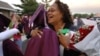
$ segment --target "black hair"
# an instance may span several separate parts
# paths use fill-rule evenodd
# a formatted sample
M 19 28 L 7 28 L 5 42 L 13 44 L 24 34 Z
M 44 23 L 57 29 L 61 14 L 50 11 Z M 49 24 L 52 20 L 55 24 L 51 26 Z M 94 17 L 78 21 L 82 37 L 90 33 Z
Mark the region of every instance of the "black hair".
M 68 5 L 63 3 L 58 0 L 56 2 L 55 0 L 55 5 L 56 3 L 59 10 L 62 14 L 63 18 L 62 19 L 66 26 L 69 28 L 73 23 L 72 17 L 69 9 Z M 52 25 L 48 23 L 48 24 L 52 29 L 53 26 Z

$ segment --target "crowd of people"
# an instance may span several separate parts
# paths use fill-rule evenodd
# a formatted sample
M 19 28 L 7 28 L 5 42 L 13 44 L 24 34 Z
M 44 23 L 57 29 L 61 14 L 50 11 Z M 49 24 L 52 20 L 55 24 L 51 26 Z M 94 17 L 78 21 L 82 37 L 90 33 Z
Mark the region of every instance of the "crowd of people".
M 84 48 L 89 46 L 84 44 L 84 41 L 88 40 L 86 39 L 90 40 L 94 35 L 91 37 L 90 35 L 88 38 L 88 34 L 94 31 L 91 31 L 97 27 L 93 25 L 91 26 L 85 26 L 84 28 L 78 27 L 78 30 L 77 28 L 74 24 L 72 16 L 70 12 L 69 7 L 68 5 L 63 3 L 58 0 L 56 2 L 49 7 L 48 11 L 45 10 L 43 6 L 43 9 L 42 7 L 40 13 L 38 13 L 36 18 L 33 17 L 31 16 L 33 15 L 28 16 L 27 14 L 23 15 L 22 17 L 16 14 L 12 14 L 11 17 L 11 19 L 9 19 L 1 14 L 0 15 L 0 56 L 100 56 L 100 51 L 95 48 L 92 50 L 93 49 L 88 50 L 88 49 L 85 50 Z M 25 34 L 28 41 L 25 50 L 23 54 L 23 48 L 22 35 Z M 78 44 L 79 46 L 81 41 L 85 47 L 83 47 L 83 48 L 78 46 Z M 95 41 L 96 47 L 100 48 L 99 47 L 100 45 L 97 45 L 96 42 L 99 40 L 95 40 Z M 30 21 L 34 18 L 34 19 L 31 25 L 30 22 Z M 11 40 L 10 39 L 11 36 L 13 39 L 13 41 Z M 99 32 L 98 32 L 94 32 L 98 34 L 99 37 Z M 9 27 L 8 31 L 7 28 L 7 27 Z M 90 44 L 92 43 L 87 43 Z M 45 18 L 44 16 L 45 14 Z M 77 32 L 79 33 L 76 33 Z

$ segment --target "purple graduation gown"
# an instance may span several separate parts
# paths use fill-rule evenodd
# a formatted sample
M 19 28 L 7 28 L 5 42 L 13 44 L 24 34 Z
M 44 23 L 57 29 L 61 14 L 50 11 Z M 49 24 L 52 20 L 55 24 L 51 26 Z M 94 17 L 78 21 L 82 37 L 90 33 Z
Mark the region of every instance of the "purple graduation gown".
M 3 43 L 3 52 L 4 56 L 23 56 L 22 52 L 20 50 L 16 44 L 12 41 L 8 39 L 6 40 L 4 40 Z
M 37 37 L 39 36 L 31 37 L 31 38 L 28 43 L 25 54 L 25 56 L 59 56 L 59 44 L 58 39 L 55 32 L 53 30 L 44 28 L 42 31 L 43 31 L 43 34 L 41 38 Z
M 24 30 L 26 35 L 28 34 L 30 29 L 29 28 L 28 26 L 29 22 L 28 18 L 23 18 L 22 22 Z

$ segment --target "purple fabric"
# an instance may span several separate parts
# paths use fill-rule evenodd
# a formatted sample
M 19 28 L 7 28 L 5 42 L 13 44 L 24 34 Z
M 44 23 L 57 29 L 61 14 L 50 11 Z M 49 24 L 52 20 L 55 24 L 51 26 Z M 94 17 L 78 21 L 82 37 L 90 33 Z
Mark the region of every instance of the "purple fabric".
M 41 38 L 37 37 L 39 36 L 33 37 L 29 40 L 26 50 L 25 55 L 26 56 L 59 56 L 59 44 L 58 39 L 55 32 L 53 30 L 49 29 L 45 29 L 47 28 L 43 29 L 43 34 Z
M 1 20 L 0 25 L 0 32 L 4 31 L 5 30 L 4 25 L 4 24 Z
M 55 31 L 51 30 L 52 29 L 47 29 L 45 25 L 45 20 L 46 22 L 45 18 L 46 20 L 45 15 L 44 5 L 40 5 L 36 11 L 33 15 L 30 21 L 30 25 L 32 23 L 34 23 L 34 26 L 32 27 L 39 27 L 39 30 L 40 28 L 43 33 L 42 37 L 40 39 L 38 36 L 32 37 L 31 38 L 28 43 L 25 54 L 25 56 L 59 56 L 59 42 L 56 34 Z
M 40 12 L 44 10 L 44 5 L 43 4 L 39 5 L 39 6 L 35 12 L 34 13 L 32 17 L 31 16 L 30 24 L 34 23 L 32 22 L 35 21 L 35 20 L 39 14 Z M 41 15 L 43 16 L 42 13 Z M 44 13 L 43 12 L 43 14 L 44 14 Z
M 4 31 L 6 29 L 3 27 L 8 27 L 9 23 L 10 23 L 10 19 L 9 19 L 5 16 L 1 14 L 0 15 L 0 32 Z
M 30 30 L 30 28 L 28 26 L 29 22 L 28 18 L 23 18 L 22 23 L 24 28 L 25 34 L 28 34 Z
M 20 50 L 16 44 L 12 41 L 8 39 L 6 40 L 4 40 L 3 43 L 3 50 L 4 56 L 23 56 L 22 52 Z
M 8 27 L 10 22 L 10 19 L 5 16 L 1 14 L 0 15 L 0 22 L 1 22 L 5 25 L 2 25 Z
M 43 28 L 45 27 L 44 21 L 44 17 L 45 11 L 46 10 L 42 9 L 36 18 L 32 17 L 34 18 L 31 18 L 36 20 L 33 21 L 34 26 L 32 27 L 36 27 Z

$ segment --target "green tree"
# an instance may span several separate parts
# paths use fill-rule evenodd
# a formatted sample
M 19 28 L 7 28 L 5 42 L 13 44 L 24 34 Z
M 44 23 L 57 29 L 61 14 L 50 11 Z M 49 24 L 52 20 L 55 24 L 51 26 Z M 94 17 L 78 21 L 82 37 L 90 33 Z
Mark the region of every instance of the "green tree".
M 38 2 L 37 4 L 36 0 L 21 0 L 22 4 L 21 5 L 17 4 L 14 4 L 14 6 L 16 6 L 22 9 L 22 12 L 21 10 L 22 14 L 25 14 L 32 15 L 38 6 Z
M 79 19 L 81 16 L 81 14 L 77 13 L 73 15 L 75 19 L 76 18 L 78 17 Z
M 94 17 L 94 14 L 92 13 L 91 12 L 90 17 Z
M 87 14 L 81 14 L 81 18 L 86 18 L 90 16 Z
M 85 14 L 81 14 L 77 13 L 73 15 L 75 19 L 76 17 L 80 18 L 86 18 L 90 16 L 91 15 Z

